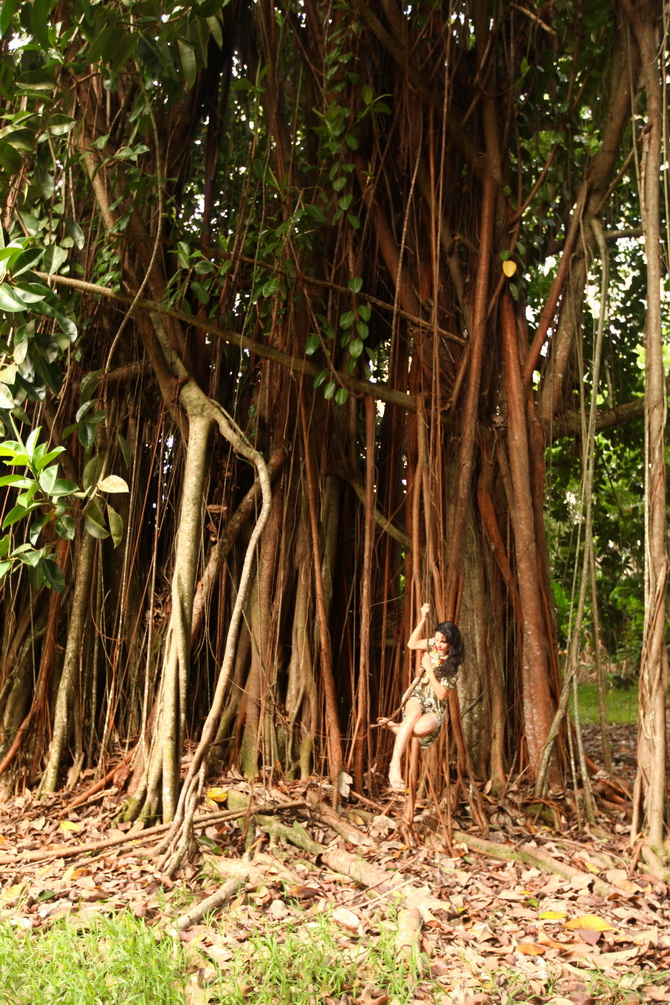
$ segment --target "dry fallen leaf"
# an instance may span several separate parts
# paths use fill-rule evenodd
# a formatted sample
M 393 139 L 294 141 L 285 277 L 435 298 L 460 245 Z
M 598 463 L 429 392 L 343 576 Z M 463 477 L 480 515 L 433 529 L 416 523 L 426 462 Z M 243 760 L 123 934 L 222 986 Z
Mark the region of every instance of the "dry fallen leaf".
M 229 791 L 221 787 L 211 787 L 207 790 L 206 797 L 216 803 L 222 803 L 228 801 Z
M 358 932 L 361 927 L 361 922 L 358 916 L 354 913 L 346 908 L 341 907 L 334 910 L 332 916 L 335 921 L 344 928 L 350 931 Z
M 534 943 L 526 942 L 517 944 L 516 949 L 517 951 L 524 955 L 529 955 L 533 956 L 537 955 L 541 955 L 545 952 L 545 948 Z
M 184 996 L 186 1005 L 206 1005 L 209 1001 L 209 995 L 206 989 L 200 986 L 197 974 L 192 974 L 188 979 L 184 991 Z
M 597 931 L 599 932 L 616 930 L 610 924 L 600 917 L 596 915 L 585 915 L 572 919 L 566 922 L 564 927 L 571 929 L 576 929 L 588 931 Z
M 70 820 L 62 820 L 59 824 L 60 829 L 65 832 L 78 832 L 82 830 L 82 824 L 78 822 Z
M 380 988 L 370 984 L 366 984 L 361 991 L 359 995 L 355 1000 L 356 1005 L 387 1005 L 389 999 L 387 994 Z

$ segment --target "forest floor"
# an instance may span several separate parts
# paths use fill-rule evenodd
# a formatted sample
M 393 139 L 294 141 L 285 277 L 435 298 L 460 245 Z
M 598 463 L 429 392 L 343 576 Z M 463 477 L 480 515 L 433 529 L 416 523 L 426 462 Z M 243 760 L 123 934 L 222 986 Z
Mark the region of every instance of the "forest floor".
M 670 1002 L 670 907 L 666 885 L 649 875 L 629 847 L 629 809 L 624 803 L 599 803 L 598 825 L 578 827 L 573 803 L 557 797 L 541 806 L 511 788 L 503 803 L 482 794 L 489 830 L 485 836 L 463 812 L 447 826 L 429 800 L 418 800 L 411 826 L 403 820 L 404 796 L 374 801 L 351 792 L 339 816 L 330 811 L 327 784 L 280 783 L 252 786 L 239 778 L 225 777 L 208 791 L 197 826 L 195 854 L 174 880 L 161 872 L 150 842 L 161 838 L 114 823 L 122 798 L 113 790 L 102 791 L 73 809 L 76 792 L 38 802 L 29 792 L 0 804 L 0 931 L 39 941 L 58 924 L 87 930 L 109 915 L 126 911 L 153 929 L 157 938 L 173 940 L 182 960 L 184 984 L 169 1001 L 245 1003 L 285 1002 L 319 1005 L 498 1005 L 595 1005 L 634 1005 L 647 1001 Z M 323 937 L 324 924 L 330 934 L 320 984 L 301 961 L 300 944 Z M 634 762 L 634 726 L 616 728 L 613 738 L 619 778 L 629 776 Z M 198 903 L 225 886 L 227 902 L 199 918 Z M 226 807 L 245 799 L 262 813 L 223 819 Z M 0 1002 L 31 999 L 3 996 L 2 942 L 0 938 Z M 596 733 L 586 729 L 588 747 L 597 745 Z M 287 956 L 276 972 L 271 967 L 284 952 Z M 331 987 L 326 976 L 338 958 Z

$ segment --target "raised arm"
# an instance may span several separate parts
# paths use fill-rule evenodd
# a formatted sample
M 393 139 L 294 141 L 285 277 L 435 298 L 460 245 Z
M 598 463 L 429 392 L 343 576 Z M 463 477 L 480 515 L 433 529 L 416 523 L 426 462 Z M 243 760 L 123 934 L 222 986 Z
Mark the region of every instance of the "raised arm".
M 430 607 L 429 603 L 424 603 L 421 608 L 420 614 L 420 618 L 409 639 L 407 644 L 408 648 L 415 650 L 428 650 L 428 641 L 424 627 Z

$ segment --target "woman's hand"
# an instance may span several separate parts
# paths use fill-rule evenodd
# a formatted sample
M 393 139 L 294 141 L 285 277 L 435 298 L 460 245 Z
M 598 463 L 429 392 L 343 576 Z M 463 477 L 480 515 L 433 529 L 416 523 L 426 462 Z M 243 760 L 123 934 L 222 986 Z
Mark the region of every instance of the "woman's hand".
M 425 653 L 422 659 L 421 664 L 424 671 L 424 679 L 427 679 L 430 683 L 434 693 L 439 701 L 444 701 L 448 695 L 448 690 L 438 679 L 435 673 L 432 661 L 428 653 Z
M 428 649 L 428 641 L 425 637 L 425 631 L 424 624 L 430 608 L 430 604 L 426 603 L 421 606 L 419 620 L 412 632 L 407 644 L 409 649 Z

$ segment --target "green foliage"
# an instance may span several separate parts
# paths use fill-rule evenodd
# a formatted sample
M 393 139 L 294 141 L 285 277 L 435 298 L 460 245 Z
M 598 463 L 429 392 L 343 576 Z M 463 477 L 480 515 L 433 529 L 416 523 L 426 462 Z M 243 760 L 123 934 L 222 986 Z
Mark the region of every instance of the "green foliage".
M 638 710 L 638 690 L 636 682 L 632 682 L 630 687 L 622 687 L 618 686 L 617 674 L 610 673 L 606 675 L 606 697 L 607 721 L 612 725 L 630 725 L 637 722 Z M 593 683 L 585 683 L 578 686 L 579 717 L 581 725 L 598 725 L 600 721 L 597 685 Z M 570 700 L 570 708 L 573 708 L 573 696 Z
M 418 956 L 414 954 L 407 967 L 399 963 L 394 941 L 397 931 L 394 917 L 383 921 L 366 935 L 365 962 L 355 948 L 343 948 L 338 939 L 336 926 L 329 912 L 315 916 L 311 922 L 294 928 L 287 919 L 279 930 L 271 925 L 248 938 L 225 972 L 220 972 L 210 990 L 232 1005 L 273 1005 L 277 1002 L 291 1001 L 295 1005 L 307 1005 L 327 995 L 337 999 L 344 994 L 356 998 L 366 983 L 381 987 L 388 996 L 399 1003 L 407 1003 L 412 996 L 411 987 L 418 978 Z
M 0 926 L 0 1001 L 21 1005 L 52 1005 L 55 1001 L 67 1005 L 97 1005 L 102 1002 L 114 1005 L 150 1002 L 154 1005 L 170 1005 L 184 999 L 175 984 L 185 985 L 186 965 L 178 944 L 168 938 L 157 940 L 151 928 L 128 912 L 110 918 L 100 917 L 86 927 L 67 921 L 56 922 L 44 931 L 30 932 L 4 922 Z

